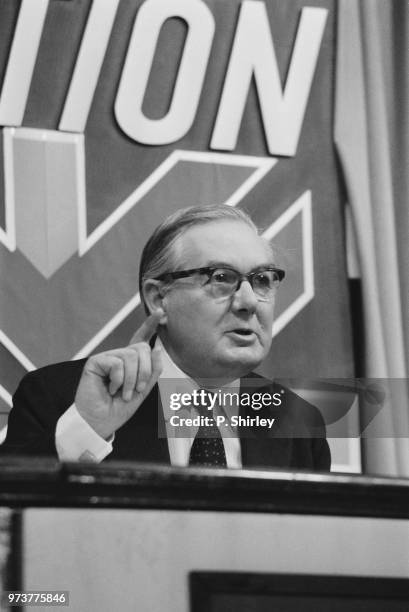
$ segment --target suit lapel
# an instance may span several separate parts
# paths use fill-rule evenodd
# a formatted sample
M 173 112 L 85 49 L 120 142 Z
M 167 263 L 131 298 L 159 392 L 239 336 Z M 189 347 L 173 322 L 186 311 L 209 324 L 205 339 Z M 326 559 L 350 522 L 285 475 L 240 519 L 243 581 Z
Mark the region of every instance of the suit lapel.
M 270 469 L 288 467 L 291 463 L 293 443 L 292 439 L 281 437 L 278 419 L 280 410 L 275 407 L 264 407 L 259 410 L 252 409 L 252 398 L 255 393 L 267 393 L 271 395 L 279 391 L 279 388 L 269 381 L 252 373 L 248 377 L 241 379 L 240 392 L 240 407 L 239 416 L 246 418 L 253 418 L 257 416 L 261 418 L 275 418 L 276 420 L 271 430 L 267 428 L 254 425 L 239 427 L 239 435 L 243 468 L 266 467 Z

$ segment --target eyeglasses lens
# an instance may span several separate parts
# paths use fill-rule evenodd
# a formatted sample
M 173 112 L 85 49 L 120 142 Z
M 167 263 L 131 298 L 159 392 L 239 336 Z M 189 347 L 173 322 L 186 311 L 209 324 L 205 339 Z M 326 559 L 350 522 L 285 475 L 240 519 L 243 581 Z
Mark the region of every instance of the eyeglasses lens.
M 241 276 L 237 271 L 226 269 L 215 269 L 209 281 L 211 286 L 212 292 L 215 297 L 227 297 L 232 295 L 237 289 Z M 270 300 L 274 294 L 275 290 L 279 283 L 279 278 L 276 272 L 269 270 L 266 270 L 255 273 L 248 277 L 254 292 L 261 300 Z

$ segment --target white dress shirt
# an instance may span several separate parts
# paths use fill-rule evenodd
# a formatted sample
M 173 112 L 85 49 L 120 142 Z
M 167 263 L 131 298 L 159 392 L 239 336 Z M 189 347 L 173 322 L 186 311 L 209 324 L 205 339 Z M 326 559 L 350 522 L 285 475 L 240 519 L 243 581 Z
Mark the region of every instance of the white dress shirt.
M 190 450 L 198 429 L 198 425 L 183 429 L 183 437 L 178 437 L 180 433 L 179 428 L 170 424 L 171 416 L 176 414 L 182 418 L 199 416 L 196 407 L 181 407 L 177 412 L 171 409 L 171 394 L 178 393 L 190 393 L 199 389 L 199 385 L 185 374 L 173 361 L 163 346 L 158 337 L 155 346 L 161 348 L 163 369 L 158 380 L 159 391 L 165 423 L 171 466 L 188 466 Z M 108 442 L 100 437 L 80 415 L 74 403 L 58 420 L 56 431 L 56 447 L 60 461 L 83 461 L 100 462 L 113 450 L 114 436 Z M 212 412 L 214 416 L 226 416 L 226 422 L 221 431 L 226 456 L 227 468 L 242 468 L 240 443 L 236 429 L 230 425 L 230 417 L 238 415 L 239 407 L 236 403 L 228 406 L 220 406 L 216 404 Z M 222 391 L 230 391 L 238 393 L 240 388 L 240 380 L 238 379 L 222 387 Z

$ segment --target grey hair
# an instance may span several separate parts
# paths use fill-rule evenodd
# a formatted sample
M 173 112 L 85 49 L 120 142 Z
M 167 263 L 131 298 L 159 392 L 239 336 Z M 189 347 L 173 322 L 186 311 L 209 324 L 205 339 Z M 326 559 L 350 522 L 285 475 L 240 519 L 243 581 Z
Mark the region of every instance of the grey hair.
M 215 221 L 229 220 L 244 222 L 259 235 L 259 230 L 246 212 L 237 208 L 225 205 L 208 205 L 206 206 L 193 206 L 179 210 L 168 217 L 156 228 L 143 249 L 139 271 L 139 288 L 141 299 L 148 315 L 148 311 L 143 294 L 143 282 L 148 279 L 154 279 L 167 272 L 175 271 L 181 263 L 178 259 L 175 243 L 190 227 Z

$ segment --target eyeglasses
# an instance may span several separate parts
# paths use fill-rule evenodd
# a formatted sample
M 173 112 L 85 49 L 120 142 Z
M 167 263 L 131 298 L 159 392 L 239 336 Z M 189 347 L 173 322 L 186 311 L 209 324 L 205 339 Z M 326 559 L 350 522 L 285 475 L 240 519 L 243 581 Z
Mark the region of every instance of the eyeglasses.
M 258 300 L 263 301 L 269 301 L 273 299 L 277 287 L 284 277 L 286 273 L 282 270 L 274 267 L 266 268 L 261 268 L 248 274 L 242 274 L 236 270 L 231 268 L 205 267 L 188 270 L 164 273 L 155 279 L 158 280 L 168 281 L 193 276 L 208 278 L 202 284 L 202 286 L 208 285 L 210 289 L 212 296 L 216 298 L 226 298 L 231 296 L 239 289 L 244 279 L 249 282 Z

